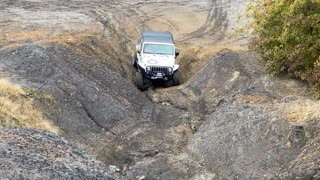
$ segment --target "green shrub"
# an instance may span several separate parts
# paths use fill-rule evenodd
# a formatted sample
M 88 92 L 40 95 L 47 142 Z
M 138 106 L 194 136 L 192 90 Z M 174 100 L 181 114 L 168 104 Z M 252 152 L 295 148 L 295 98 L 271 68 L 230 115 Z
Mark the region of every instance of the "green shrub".
M 320 0 L 253 0 L 248 7 L 248 15 L 253 18 L 253 22 L 249 25 L 253 30 L 252 48 L 258 52 L 266 62 L 266 70 L 273 75 L 284 72 L 294 77 L 300 78 L 309 82 L 313 91 L 318 98 L 320 97 Z

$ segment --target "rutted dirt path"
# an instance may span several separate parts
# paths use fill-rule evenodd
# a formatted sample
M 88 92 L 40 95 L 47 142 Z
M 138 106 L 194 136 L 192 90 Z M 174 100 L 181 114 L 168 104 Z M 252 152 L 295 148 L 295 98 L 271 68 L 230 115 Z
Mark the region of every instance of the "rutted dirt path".
M 299 157 L 304 156 L 300 152 L 304 147 L 313 152 L 318 151 L 307 137 L 296 135 L 301 131 L 314 135 L 318 133 L 308 122 L 317 123 L 312 117 L 318 117 L 317 113 L 311 110 L 317 107 L 312 99 L 304 103 L 313 114 L 308 120 L 298 123 L 287 120 L 290 109 L 283 110 L 283 107 L 294 105 L 299 110 L 298 103 L 307 97 L 306 86 L 300 82 L 284 79 L 273 79 L 265 75 L 256 55 L 247 51 L 248 35 L 235 33 L 237 29 L 248 21 L 242 18 L 238 23 L 236 18 L 244 12 L 247 0 L 201 0 L 197 1 L 185 0 L 168 1 L 164 0 L 128 0 L 112 1 L 108 0 L 72 1 L 20 0 L 22 1 L 2 1 L 0 8 L 0 77 L 9 79 L 25 88 L 36 90 L 38 94 L 45 93 L 55 97 L 54 105 L 43 100 L 37 101 L 39 107 L 63 132 L 62 136 L 108 165 L 117 165 L 120 169 L 119 176 L 124 179 L 138 179 L 144 177 L 148 179 L 201 179 L 234 178 L 245 179 L 252 177 L 295 177 L 281 170 L 290 162 L 292 169 L 299 169 L 301 163 Z M 130 64 L 135 45 L 140 32 L 145 29 L 172 31 L 175 36 L 181 55 L 178 59 L 184 84 L 171 88 L 153 87 L 145 92 L 138 91 L 134 84 L 134 70 Z M 318 154 L 309 152 L 306 162 L 311 162 Z M 308 172 L 313 172 L 314 166 L 305 165 Z M 295 114 L 292 118 L 300 117 L 302 114 Z M 261 146 L 264 152 L 258 151 Z M 247 162 L 252 162 L 243 166 Z

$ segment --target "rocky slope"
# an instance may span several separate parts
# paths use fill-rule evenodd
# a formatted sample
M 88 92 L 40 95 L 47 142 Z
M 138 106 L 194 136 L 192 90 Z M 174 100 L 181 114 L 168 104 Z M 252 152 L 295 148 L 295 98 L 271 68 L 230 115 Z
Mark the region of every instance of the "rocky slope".
M 1 179 L 102 179 L 113 180 L 113 178 L 106 173 L 104 167 L 90 158 L 81 151 L 62 140 L 58 137 L 47 132 L 29 129 L 5 129 L 1 128 L 0 131 L 0 159 L 1 157 L 0 165 L 1 169 L 0 173 Z
M 204 122 L 188 144 L 188 151 L 196 157 L 203 160 L 206 167 L 219 174 L 229 177 L 241 179 L 250 179 L 273 178 L 280 179 L 319 178 L 319 119 L 320 115 L 317 110 L 319 102 L 306 97 L 306 87 L 303 83 L 286 79 L 271 78 L 264 74 L 259 66 L 255 68 L 247 63 L 253 57 L 241 56 L 236 53 L 224 53 L 219 55 L 200 73 L 206 73 L 206 78 L 201 75 L 190 82 L 188 89 L 204 97 L 206 102 L 207 116 Z
M 201 1 L 180 0 L 172 1 L 108 1 L 62 1 L 3 1 L 0 7 L 0 78 L 5 78 L 39 94 L 48 94 L 54 98 L 51 102 L 41 98 L 36 101 L 37 106 L 61 131 L 61 135 L 68 140 L 107 165 L 116 165 L 120 170 L 117 175 L 122 179 L 263 179 L 319 178 L 319 123 L 318 102 L 309 96 L 307 87 L 304 83 L 283 77 L 270 77 L 263 72 L 263 65 L 256 54 L 247 51 L 247 35 L 234 34 L 236 29 L 248 20 L 236 24 L 236 17 L 243 12 L 247 1 L 242 0 L 232 1 L 225 0 Z M 146 92 L 139 92 L 134 85 L 134 70 L 130 65 L 135 41 L 142 29 L 169 30 L 173 32 L 182 55 L 178 60 L 181 66 L 184 84 L 173 88 L 152 87 Z M 70 167 L 70 176 L 93 171 L 86 178 L 109 178 L 106 174 L 93 170 L 87 158 L 81 153 L 78 167 L 64 163 L 76 164 L 78 160 L 63 156 L 63 163 L 53 167 Z M 20 129 L 1 129 L 0 132 L 9 135 L 1 137 L 1 142 L 16 148 L 18 143 L 10 138 L 39 134 L 48 145 L 64 143 L 44 132 Z M 65 174 L 44 171 L 41 177 L 70 177 Z M 35 155 L 44 151 L 39 149 L 30 156 L 34 163 L 31 167 L 37 167 L 41 161 Z M 33 178 L 34 174 L 29 176 L 12 168 L 12 175 Z M 16 157 L 11 165 L 22 163 L 24 157 Z M 32 143 L 43 143 L 39 140 L 31 137 Z M 102 166 L 97 169 L 108 171 L 107 167 Z M 27 151 L 33 146 L 26 144 Z M 45 162 L 50 161 L 47 156 Z

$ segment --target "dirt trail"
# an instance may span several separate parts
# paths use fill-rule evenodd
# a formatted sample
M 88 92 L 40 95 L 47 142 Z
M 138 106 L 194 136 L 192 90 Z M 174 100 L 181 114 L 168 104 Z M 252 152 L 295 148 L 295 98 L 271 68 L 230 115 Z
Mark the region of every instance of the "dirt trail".
M 26 88 L 35 90 L 39 93 L 51 94 L 55 100 L 54 106 L 41 99 L 37 101 L 39 107 L 63 132 L 62 136 L 108 165 L 115 165 L 120 168 L 119 175 L 124 179 L 138 179 L 144 177 L 148 179 L 215 179 L 219 178 L 236 179 L 271 177 L 287 178 L 304 176 L 298 168 L 303 167 L 311 175 L 319 161 L 313 161 L 316 166 L 308 165 L 317 155 L 317 148 L 313 146 L 319 131 L 310 124 L 319 124 L 314 118 L 319 116 L 313 109 L 317 107 L 312 99 L 304 102 L 308 97 L 306 87 L 303 83 L 285 79 L 273 79 L 264 74 L 257 55 L 248 51 L 247 45 L 249 35 L 236 33 L 237 28 L 245 24 L 247 20 L 242 18 L 238 23 L 236 18 L 244 12 L 247 0 L 213 0 L 176 0 L 172 1 L 162 0 L 151 1 L 137 0 L 121 0 L 117 1 L 105 0 L 75 1 L 17 0 L 19 1 L 3 1 L 0 7 L 0 78 L 6 78 Z M 176 39 L 178 48 L 181 52 L 178 62 L 181 66 L 183 85 L 171 88 L 153 87 L 145 92 L 138 91 L 134 84 L 134 70 L 130 64 L 135 45 L 140 32 L 145 29 L 172 31 Z M 310 108 L 305 112 L 314 114 L 302 123 L 288 122 L 286 118 L 290 108 L 284 112 L 282 107 L 289 106 L 299 110 L 299 101 Z M 304 148 L 311 152 L 306 158 L 300 151 Z M 298 130 L 310 135 L 306 136 L 295 135 Z M 291 163 L 290 168 L 298 171 L 282 170 L 287 168 L 286 163 Z M 269 153 L 259 151 L 260 146 Z M 306 159 L 306 163 L 301 162 L 302 157 Z M 295 117 L 302 117 L 298 112 Z M 272 129 L 266 130 L 265 125 Z M 252 162 L 243 166 L 247 162 Z

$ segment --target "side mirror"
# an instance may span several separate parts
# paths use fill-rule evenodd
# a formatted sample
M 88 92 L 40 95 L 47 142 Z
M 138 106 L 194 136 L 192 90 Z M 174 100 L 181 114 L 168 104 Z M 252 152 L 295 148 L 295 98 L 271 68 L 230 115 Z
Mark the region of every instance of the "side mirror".
M 180 54 L 180 52 L 178 51 L 175 52 L 175 57 L 178 57 Z

